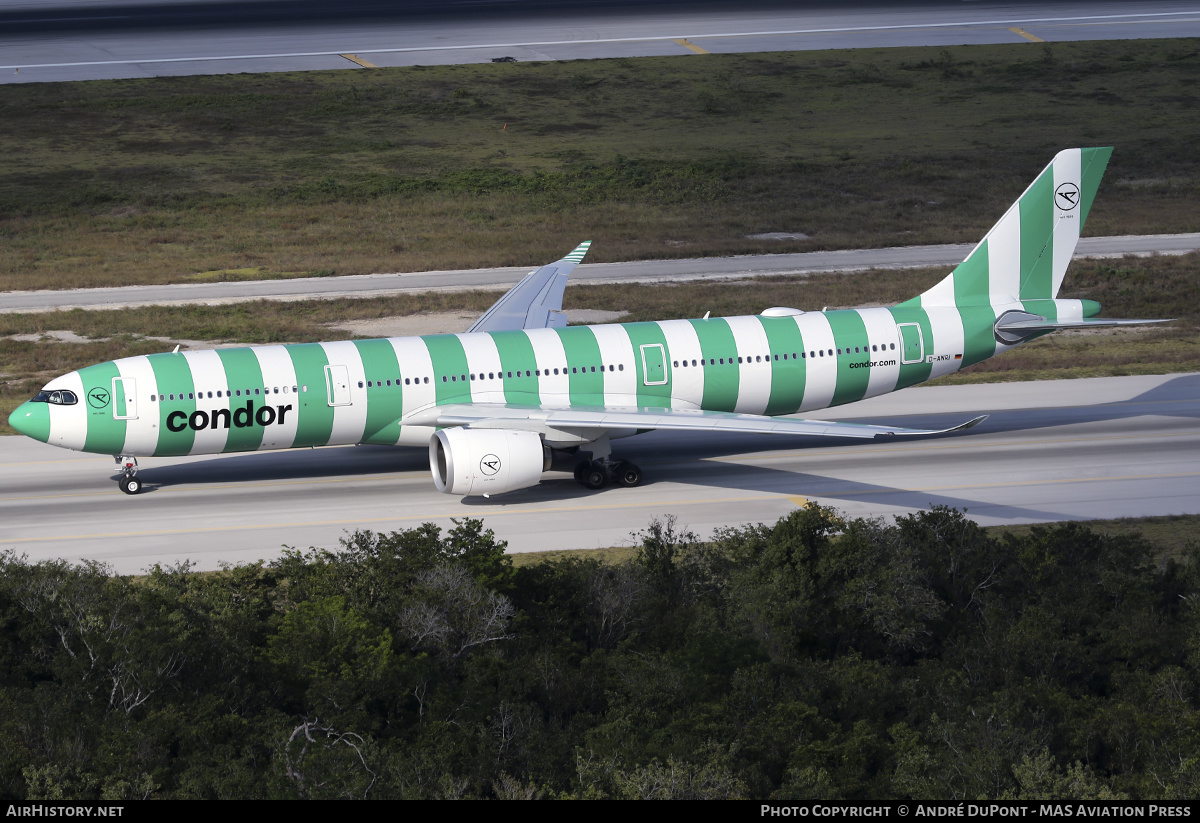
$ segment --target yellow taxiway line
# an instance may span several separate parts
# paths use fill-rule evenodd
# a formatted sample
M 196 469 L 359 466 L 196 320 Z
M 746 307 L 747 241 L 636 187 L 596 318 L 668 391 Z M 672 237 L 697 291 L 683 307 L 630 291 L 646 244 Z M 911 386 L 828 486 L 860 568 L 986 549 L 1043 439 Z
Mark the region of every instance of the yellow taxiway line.
M 366 60 L 361 58 L 354 54 L 341 54 L 340 56 L 365 68 L 378 68 L 378 66 Z
M 675 39 L 674 42 L 698 54 L 709 54 L 710 52 L 692 43 L 687 38 L 683 38 L 679 39 Z
M 1010 27 L 1008 30 L 1032 42 L 1045 42 L 1044 40 L 1018 27 Z

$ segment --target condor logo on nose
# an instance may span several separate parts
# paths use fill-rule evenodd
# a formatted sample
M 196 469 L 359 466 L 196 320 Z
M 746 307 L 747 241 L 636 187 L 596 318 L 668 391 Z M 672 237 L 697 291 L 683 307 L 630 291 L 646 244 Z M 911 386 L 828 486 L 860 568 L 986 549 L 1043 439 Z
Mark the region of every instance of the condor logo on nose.
M 265 426 L 275 423 L 283 424 L 287 412 L 293 409 L 292 405 L 271 406 L 267 405 L 255 409 L 252 400 L 248 400 L 245 406 L 237 409 L 232 412 L 228 409 L 215 409 L 211 413 L 200 410 L 195 411 L 189 414 L 183 411 L 173 411 L 166 417 L 166 427 L 172 432 L 181 432 L 188 428 L 196 430 L 224 428 L 228 429 L 232 426 L 236 428 L 246 428 L 254 425 Z

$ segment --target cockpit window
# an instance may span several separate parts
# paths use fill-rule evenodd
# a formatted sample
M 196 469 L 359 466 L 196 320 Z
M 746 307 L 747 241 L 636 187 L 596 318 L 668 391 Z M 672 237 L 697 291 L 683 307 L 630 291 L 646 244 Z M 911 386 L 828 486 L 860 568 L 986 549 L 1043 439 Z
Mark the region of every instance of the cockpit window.
M 77 403 L 78 399 L 74 392 L 67 390 L 42 390 L 33 398 L 31 402 L 43 402 L 56 405 L 73 405 Z

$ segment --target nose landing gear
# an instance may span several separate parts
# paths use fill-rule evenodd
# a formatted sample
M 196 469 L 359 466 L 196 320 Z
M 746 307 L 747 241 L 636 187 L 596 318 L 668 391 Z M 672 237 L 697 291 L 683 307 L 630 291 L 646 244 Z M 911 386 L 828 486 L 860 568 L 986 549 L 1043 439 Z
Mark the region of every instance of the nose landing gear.
M 134 495 L 139 493 L 142 489 L 142 482 L 136 477 L 138 469 L 136 457 L 120 455 L 115 455 L 114 459 L 117 465 L 121 467 L 122 475 L 118 483 L 120 490 L 127 494 Z

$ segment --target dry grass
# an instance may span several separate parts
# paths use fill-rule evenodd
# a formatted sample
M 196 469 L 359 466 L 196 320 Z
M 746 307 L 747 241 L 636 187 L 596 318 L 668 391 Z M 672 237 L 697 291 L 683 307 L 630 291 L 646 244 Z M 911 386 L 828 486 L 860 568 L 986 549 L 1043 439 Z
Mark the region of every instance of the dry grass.
M 537 264 L 590 237 L 598 261 L 976 240 L 1056 150 L 1072 144 L 1118 146 L 1087 230 L 1094 234 L 1176 232 L 1200 230 L 1200 49 L 1193 39 L 705 56 L 270 74 L 4 86 L 0 100 L 0 288 L 48 288 L 179 281 L 201 272 L 354 273 Z M 745 235 L 771 231 L 804 232 L 810 241 L 749 241 Z
M 514 567 L 523 567 L 545 562 L 553 562 L 567 560 L 596 560 L 605 565 L 615 565 L 630 562 L 636 554 L 637 548 L 631 546 L 594 549 L 566 550 L 555 550 L 536 552 L 523 552 L 510 554 Z
M 1160 562 L 1171 560 L 1187 562 L 1184 549 L 1200 542 L 1200 515 L 1170 515 L 1166 516 L 1129 518 L 1089 521 L 1086 526 L 1096 532 L 1116 535 L 1139 534 L 1162 550 Z M 1009 533 L 1024 535 L 1030 533 L 1031 527 L 1026 525 L 988 527 L 988 531 L 995 537 Z
M 1170 515 L 1168 516 L 1130 518 L 1088 521 L 1087 526 L 1095 532 L 1116 535 L 1139 534 L 1161 549 L 1161 559 L 1183 560 L 1186 546 L 1200 541 L 1200 515 Z M 521 567 L 570 559 L 596 559 L 605 564 L 628 563 L 637 553 L 636 547 L 615 547 L 604 549 L 580 550 L 557 550 L 541 552 L 526 552 L 511 555 L 514 566 Z M 994 538 L 1007 534 L 1026 535 L 1032 530 L 1030 525 L 993 526 L 986 529 Z

